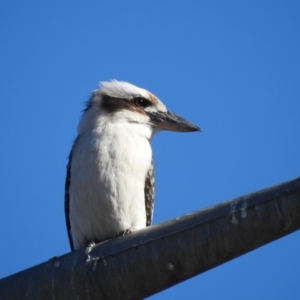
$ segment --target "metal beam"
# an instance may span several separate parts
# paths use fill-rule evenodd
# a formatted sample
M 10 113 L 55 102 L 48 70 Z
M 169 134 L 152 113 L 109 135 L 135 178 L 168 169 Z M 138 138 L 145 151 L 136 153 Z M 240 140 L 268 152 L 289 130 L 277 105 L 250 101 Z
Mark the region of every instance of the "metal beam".
M 98 244 L 91 253 L 92 261 L 86 264 L 85 248 L 59 257 L 53 258 L 46 262 L 0 280 L 0 299 L 139 299 L 147 297 L 228 261 L 286 235 L 300 228 L 300 178 L 203 209 L 157 225 L 152 226 L 125 237 L 120 237 Z

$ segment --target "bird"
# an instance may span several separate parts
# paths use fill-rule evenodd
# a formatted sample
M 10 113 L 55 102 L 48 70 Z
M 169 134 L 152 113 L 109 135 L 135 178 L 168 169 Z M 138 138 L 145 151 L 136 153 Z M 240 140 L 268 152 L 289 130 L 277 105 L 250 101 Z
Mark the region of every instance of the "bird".
M 92 92 L 91 96 L 87 102 L 78 125 L 77 136 L 74 141 L 68 159 L 65 186 L 65 210 L 66 224 L 70 246 L 72 251 L 119 236 L 128 234 L 146 227 L 152 224 L 153 216 L 155 185 L 152 152 L 150 141 L 157 132 L 164 130 L 179 132 L 187 132 L 202 131 L 199 127 L 167 110 L 166 106 L 151 92 L 124 81 L 111 80 L 100 83 L 100 88 Z

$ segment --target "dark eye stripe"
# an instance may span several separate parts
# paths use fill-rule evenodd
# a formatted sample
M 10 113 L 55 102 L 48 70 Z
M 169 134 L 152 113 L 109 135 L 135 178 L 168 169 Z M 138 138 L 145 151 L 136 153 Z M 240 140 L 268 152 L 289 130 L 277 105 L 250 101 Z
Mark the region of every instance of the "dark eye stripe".
M 139 107 L 143 107 L 145 108 L 150 106 L 153 104 L 148 100 L 146 99 L 141 97 L 137 97 L 137 98 L 132 99 L 133 103 L 137 106 Z

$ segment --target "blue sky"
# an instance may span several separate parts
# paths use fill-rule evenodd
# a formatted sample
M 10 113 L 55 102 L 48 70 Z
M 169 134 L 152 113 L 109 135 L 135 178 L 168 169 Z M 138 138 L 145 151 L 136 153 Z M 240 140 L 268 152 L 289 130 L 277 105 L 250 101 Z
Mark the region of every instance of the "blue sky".
M 158 134 L 152 142 L 156 169 L 156 195 L 154 223 L 158 223 L 238 196 L 300 176 L 300 140 L 300 1 L 290 1 L 114 1 L 103 3 L 99 1 L 20 1 L 11 0 L 0 3 L 1 42 L 0 46 L 1 124 L 0 171 L 1 187 L 0 234 L 2 242 L 0 253 L 0 278 L 69 252 L 69 247 L 63 211 L 65 167 L 83 105 L 99 81 L 114 79 L 124 80 L 148 89 L 157 95 L 171 110 L 201 127 L 204 133 L 183 134 L 166 132 Z M 150 299 L 182 299 L 187 296 L 193 299 L 299 299 L 300 234 L 297 232 L 156 295 Z

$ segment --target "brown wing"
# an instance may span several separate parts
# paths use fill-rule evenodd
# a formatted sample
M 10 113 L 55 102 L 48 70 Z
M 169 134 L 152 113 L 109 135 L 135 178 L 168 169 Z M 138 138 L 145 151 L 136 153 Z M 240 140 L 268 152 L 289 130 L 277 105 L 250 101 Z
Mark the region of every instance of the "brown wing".
M 67 166 L 67 171 L 65 185 L 65 200 L 64 204 L 65 214 L 66 223 L 67 231 L 70 245 L 72 252 L 74 249 L 73 240 L 71 234 L 70 216 L 69 211 L 69 200 L 70 202 L 69 195 L 69 190 L 71 178 L 71 166 L 72 154 L 72 150 L 69 156 L 69 160 Z
M 155 187 L 154 168 L 153 161 L 152 159 L 151 165 L 147 173 L 146 179 L 145 182 L 145 189 L 144 187 L 145 195 L 145 200 L 146 218 L 146 226 L 150 226 L 152 223 L 153 217 L 154 201 Z

